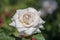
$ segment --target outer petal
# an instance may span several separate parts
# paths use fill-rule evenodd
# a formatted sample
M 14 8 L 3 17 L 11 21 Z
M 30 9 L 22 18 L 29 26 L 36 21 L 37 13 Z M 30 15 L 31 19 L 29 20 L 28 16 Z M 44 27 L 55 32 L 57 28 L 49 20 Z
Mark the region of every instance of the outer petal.
M 45 21 L 43 21 L 40 17 L 40 23 L 39 21 L 40 25 L 45 23 Z
M 31 7 L 27 9 L 29 10 L 28 11 L 33 13 L 36 12 L 37 12 L 37 10 Z
M 15 14 L 11 20 L 15 20 L 19 18 L 21 15 L 23 11 L 24 10 L 20 10 L 18 9 Z
M 14 20 L 18 19 L 18 14 L 16 12 L 15 14 L 11 20 L 13 20 L 14 22 Z
M 35 27 L 39 24 L 40 20 L 38 16 L 35 17 L 35 22 L 32 23 L 35 23 L 31 26 L 34 27 Z
M 39 28 L 44 29 L 43 25 L 39 25 Z
M 17 28 L 18 32 L 25 32 L 23 31 L 28 30 L 28 28 Z
M 34 34 L 34 32 L 38 29 L 36 28 L 31 28 L 33 27 L 30 28 L 24 32 L 29 35 Z
M 15 12 L 20 16 L 25 10 L 24 9 L 22 10 L 23 9 L 19 9 Z
M 13 20 L 13 22 L 8 25 L 10 25 L 15 27 L 15 22 Z
M 34 32 L 37 33 L 42 32 L 38 29 Z

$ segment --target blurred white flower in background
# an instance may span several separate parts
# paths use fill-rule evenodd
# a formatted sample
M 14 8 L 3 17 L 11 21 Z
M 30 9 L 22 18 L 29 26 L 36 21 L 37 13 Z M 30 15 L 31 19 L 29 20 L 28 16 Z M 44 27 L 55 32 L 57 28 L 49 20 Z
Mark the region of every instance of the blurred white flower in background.
M 52 14 L 58 7 L 57 2 L 54 0 L 44 0 L 42 3 L 42 8 L 44 8 L 44 9 L 47 13 Z
M 15 26 L 20 34 L 21 35 L 27 34 L 28 35 L 33 35 L 31 34 L 42 32 L 38 29 L 41 28 L 43 28 L 43 25 L 42 24 L 46 22 L 42 20 L 38 11 L 33 8 L 27 8 L 25 9 L 21 9 L 17 10 L 15 14 L 12 19 L 12 23 L 9 25 L 14 26 Z

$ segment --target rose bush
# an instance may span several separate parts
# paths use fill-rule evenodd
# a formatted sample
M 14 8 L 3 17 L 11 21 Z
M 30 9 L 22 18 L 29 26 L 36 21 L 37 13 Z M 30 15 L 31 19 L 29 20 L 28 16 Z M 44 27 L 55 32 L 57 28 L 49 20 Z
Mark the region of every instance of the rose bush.
M 12 19 L 12 23 L 9 25 L 16 27 L 20 35 L 26 35 L 24 34 L 29 35 L 33 35 L 31 34 L 42 32 L 38 29 L 41 28 L 43 28 L 43 25 L 42 24 L 46 22 L 42 20 L 40 16 L 38 11 L 36 9 L 29 7 L 31 8 L 22 9 L 18 9 Z

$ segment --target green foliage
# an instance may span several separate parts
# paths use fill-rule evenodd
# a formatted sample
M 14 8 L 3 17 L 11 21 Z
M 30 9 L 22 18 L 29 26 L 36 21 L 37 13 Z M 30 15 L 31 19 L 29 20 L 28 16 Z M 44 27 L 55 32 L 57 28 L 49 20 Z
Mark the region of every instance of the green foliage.
M 1 29 L 0 30 L 0 40 L 15 40 L 15 38 L 8 35 L 10 33 L 7 32 L 3 32 L 5 31 Z M 5 33 L 9 33 L 7 34 Z
M 45 40 L 45 39 L 41 33 L 39 34 L 37 34 L 32 37 L 33 38 L 35 38 L 37 40 Z

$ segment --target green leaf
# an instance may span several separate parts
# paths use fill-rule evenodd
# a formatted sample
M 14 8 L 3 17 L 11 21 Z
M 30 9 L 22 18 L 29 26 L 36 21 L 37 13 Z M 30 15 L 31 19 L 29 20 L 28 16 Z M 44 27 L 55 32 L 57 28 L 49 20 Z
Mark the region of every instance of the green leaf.
M 22 40 L 27 40 L 24 38 L 22 38 Z
M 16 30 L 17 31 L 13 32 L 13 35 L 16 37 L 20 36 L 19 35 L 18 31 Z
M 15 38 L 11 37 L 8 35 L 7 35 L 3 32 L 1 32 L 0 35 L 0 40 L 15 40 Z
M 29 38 L 30 39 L 23 38 L 21 39 L 24 40 L 32 40 Z
M 45 39 L 41 33 L 39 34 L 37 34 L 32 37 L 35 38 L 37 40 L 45 40 Z

